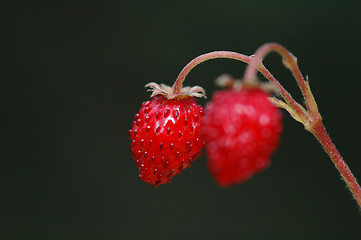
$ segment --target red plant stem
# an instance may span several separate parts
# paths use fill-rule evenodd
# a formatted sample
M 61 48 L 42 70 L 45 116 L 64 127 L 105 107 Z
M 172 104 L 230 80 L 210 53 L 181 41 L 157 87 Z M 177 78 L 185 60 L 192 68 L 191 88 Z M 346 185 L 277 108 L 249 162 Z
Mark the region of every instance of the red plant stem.
M 343 179 L 346 183 L 348 187 L 353 195 L 359 206 L 361 209 L 361 189 L 356 179 L 352 173 L 350 169 L 336 148 L 334 144 L 327 133 L 325 128 L 320 118 L 318 122 L 313 123 L 313 128 L 310 130 L 312 133 L 321 144 L 331 159 L 337 169 L 340 173 Z
M 239 53 L 227 51 L 215 51 L 213 52 L 212 52 L 201 55 L 194 59 L 185 66 L 180 73 L 177 78 L 174 84 L 173 85 L 173 92 L 175 95 L 179 93 L 182 87 L 183 82 L 190 71 L 195 67 L 201 63 L 212 59 L 222 58 L 233 59 L 248 63 L 250 62 L 252 58 L 246 55 L 241 54 Z M 266 68 L 266 71 L 270 74 L 267 70 Z
M 280 53 L 281 57 L 282 55 L 286 61 L 289 65 L 288 68 L 292 69 L 292 72 L 298 83 L 300 87 L 302 92 L 306 89 L 305 83 L 302 75 L 298 67 L 296 58 L 285 48 L 281 45 L 276 43 L 270 43 L 262 45 L 259 49 L 258 49 L 254 55 L 254 57 L 247 68 L 244 75 L 244 79 L 245 81 L 249 81 L 250 79 L 254 78 L 256 72 L 257 66 L 267 54 L 273 51 Z
M 227 51 L 215 51 L 201 55 L 190 62 L 183 68 L 173 85 L 173 93 L 178 95 L 186 77 L 192 69 L 201 63 L 211 59 L 224 58 L 237 60 L 250 64 L 246 70 L 244 80 L 247 81 L 251 81 L 256 75 L 256 68 L 271 82 L 277 87 L 280 93 L 290 107 L 296 111 L 303 121 L 305 128 L 313 134 L 323 147 L 326 152 L 329 156 L 349 188 L 360 208 L 361 208 L 361 190 L 360 186 L 347 165 L 338 151 L 327 133 L 323 124 L 315 101 L 308 84 L 304 79 L 297 64 L 297 60 L 287 49 L 280 45 L 275 43 L 270 43 L 264 45 L 258 49 L 254 57 L 247 56 L 239 53 Z M 304 110 L 302 106 L 295 101 L 292 97 L 265 67 L 262 62 L 262 60 L 266 55 L 273 51 L 278 52 L 284 59 L 285 66 L 290 69 L 297 82 L 304 97 L 308 112 Z
M 361 208 L 361 189 L 356 179 L 338 151 L 327 133 L 322 121 L 321 115 L 318 110 L 317 104 L 313 96 L 308 84 L 304 79 L 297 64 L 297 59 L 285 48 L 279 44 L 275 43 L 269 43 L 263 45 L 256 51 L 255 56 L 249 64 L 245 72 L 244 81 L 251 81 L 256 75 L 256 68 L 262 63 L 262 59 L 269 53 L 273 51 L 277 52 L 283 57 L 285 61 L 284 63 L 286 67 L 290 69 L 297 82 L 304 97 L 304 98 L 308 112 L 305 112 L 294 100 L 290 100 L 291 96 L 287 94 L 284 96 L 281 90 L 281 94 L 292 109 L 293 109 L 299 114 L 306 129 L 312 133 L 320 143 L 329 156 L 349 188 L 360 208 Z
M 177 78 L 173 85 L 173 94 L 177 95 L 180 91 L 183 83 L 186 77 L 193 68 L 202 63 L 208 60 L 222 58 L 232 59 L 241 61 L 246 63 L 250 63 L 252 61 L 252 57 L 242 54 L 234 52 L 228 51 L 216 51 L 208 53 L 199 56 L 194 59 L 185 66 L 180 73 Z M 265 67 L 261 62 L 257 67 L 258 70 L 271 82 L 279 89 L 280 93 L 286 101 L 286 102 L 291 104 L 300 115 L 305 115 L 305 114 L 292 97 Z
M 276 43 L 268 43 L 263 45 L 258 49 L 254 55 L 255 56 L 249 64 L 245 72 L 244 77 L 244 81 L 250 81 L 256 76 L 256 72 L 257 66 L 267 54 L 274 51 L 280 54 L 283 58 L 287 68 L 290 69 L 299 86 L 305 100 L 306 105 L 309 110 L 315 106 L 309 106 L 312 105 L 309 100 L 311 100 L 309 94 L 313 95 L 308 91 L 306 83 L 301 73 L 297 64 L 297 58 L 291 54 L 288 50 L 281 45 Z M 304 115 L 307 115 L 292 98 L 288 93 L 284 94 L 281 90 L 281 95 L 286 101 L 288 103 L 292 106 L 301 117 L 308 117 Z M 276 86 L 279 87 L 279 85 Z
M 251 63 L 252 57 L 240 53 L 228 51 L 216 51 L 208 53 L 204 54 L 197 57 L 187 64 L 182 70 L 178 76 L 173 86 L 173 93 L 177 95 L 180 91 L 183 83 L 186 77 L 193 68 L 202 63 L 208 60 L 215 59 L 224 58 L 238 60 L 247 63 Z M 286 96 L 286 101 L 294 102 L 296 104 L 292 97 L 290 95 L 283 87 L 265 67 L 262 63 L 258 65 L 258 70 L 271 82 L 276 85 L 280 92 L 282 96 Z

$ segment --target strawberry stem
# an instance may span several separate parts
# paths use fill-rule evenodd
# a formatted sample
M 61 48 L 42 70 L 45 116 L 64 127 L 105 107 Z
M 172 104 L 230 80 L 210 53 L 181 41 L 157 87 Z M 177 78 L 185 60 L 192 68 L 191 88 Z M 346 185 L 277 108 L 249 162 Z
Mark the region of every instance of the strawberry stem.
M 301 105 L 294 101 L 292 97 L 286 92 L 280 89 L 281 94 L 286 101 L 286 103 L 276 104 L 280 107 L 282 107 L 289 111 L 293 111 L 297 116 L 292 116 L 297 120 L 299 118 L 304 125 L 306 130 L 310 131 L 313 134 L 323 147 L 326 152 L 329 156 L 353 195 L 359 206 L 361 209 L 361 190 L 360 186 L 334 144 L 327 133 L 322 121 L 321 115 L 318 110 L 317 104 L 311 91 L 308 80 L 305 81 L 301 73 L 297 64 L 297 58 L 292 55 L 286 48 L 276 43 L 268 43 L 260 47 L 256 52 L 254 57 L 249 64 L 245 72 L 244 81 L 249 81 L 256 77 L 256 70 L 262 62 L 262 59 L 269 53 L 274 51 L 280 54 L 283 58 L 283 62 L 286 67 L 290 69 L 299 86 L 304 98 L 307 110 L 306 112 Z M 281 85 L 275 84 L 278 88 Z M 287 106 L 283 106 L 283 104 L 287 104 Z
M 255 54 L 254 57 L 248 66 L 245 72 L 244 77 L 244 81 L 251 81 L 256 75 L 256 67 L 258 63 L 261 63 L 263 58 L 270 52 L 274 51 L 280 54 L 283 58 L 283 62 L 286 67 L 291 70 L 292 73 L 296 80 L 306 102 L 307 109 L 314 108 L 310 106 L 317 104 L 316 103 L 313 98 L 313 103 L 311 103 L 310 93 L 307 88 L 307 85 L 298 67 L 297 62 L 297 58 L 292 55 L 287 49 L 280 45 L 276 43 L 269 43 L 265 44 L 258 49 Z M 307 119 L 308 115 L 293 99 L 289 93 L 284 91 L 279 91 L 288 104 L 292 106 L 301 117 Z M 275 85 L 279 87 L 281 85 Z
M 182 70 L 178 76 L 173 86 L 173 94 L 178 95 L 182 89 L 182 85 L 186 77 L 193 68 L 202 63 L 208 60 L 220 58 L 235 59 L 249 64 L 245 72 L 244 81 L 250 83 L 256 78 L 256 68 L 272 83 L 276 86 L 285 102 L 277 99 L 271 100 L 278 106 L 287 110 L 293 118 L 304 124 L 306 130 L 310 131 L 320 143 L 329 156 L 353 195 L 361 209 L 361 190 L 360 186 L 347 165 L 333 143 L 326 131 L 321 119 L 321 116 L 318 110 L 317 104 L 310 89 L 308 78 L 304 79 L 297 64 L 297 58 L 285 48 L 281 45 L 276 43 L 268 43 L 260 47 L 253 56 L 249 56 L 235 52 L 225 51 L 215 51 L 201 55 L 189 62 Z M 291 71 L 299 86 L 304 98 L 307 110 L 306 110 L 298 103 L 292 97 L 266 68 L 262 63 L 262 59 L 270 52 L 278 52 L 283 58 L 283 64 Z
M 181 91 L 182 85 L 186 77 L 192 69 L 201 63 L 202 63 L 208 60 L 222 58 L 233 59 L 248 63 L 249 63 L 252 58 L 246 55 L 241 54 L 239 53 L 227 51 L 216 51 L 208 53 L 199 56 L 194 59 L 185 66 L 180 73 L 177 78 L 174 84 L 173 85 L 173 93 L 174 95 L 178 95 Z
M 320 118 L 315 124 L 314 122 L 313 128 L 310 130 L 311 132 L 321 144 L 339 172 L 346 183 L 353 196 L 357 202 L 360 208 L 361 206 L 361 189 L 356 179 L 352 173 L 350 169 L 338 151 L 327 133 L 325 128 Z

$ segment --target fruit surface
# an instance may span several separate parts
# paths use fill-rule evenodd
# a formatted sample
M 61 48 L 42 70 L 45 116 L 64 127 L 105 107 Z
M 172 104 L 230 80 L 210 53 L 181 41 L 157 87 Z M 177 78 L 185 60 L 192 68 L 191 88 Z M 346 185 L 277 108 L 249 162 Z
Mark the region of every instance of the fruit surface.
M 211 173 L 219 184 L 223 186 L 227 186 L 247 180 L 255 173 L 261 171 L 269 165 L 271 154 L 278 148 L 280 134 L 282 129 L 282 118 L 281 113 L 277 107 L 268 100 L 269 94 L 259 88 L 243 88 L 237 91 L 231 88 L 225 90 L 216 92 L 210 102 L 206 105 L 204 118 L 202 127 L 202 131 L 206 144 L 206 150 L 208 157 L 208 167 Z
M 201 132 L 200 124 L 203 116 L 203 108 L 197 104 L 194 98 L 190 96 L 170 99 L 162 95 L 156 95 L 149 101 L 143 103 L 141 108 L 136 115 L 132 124 L 132 129 L 128 131 L 131 139 L 131 149 L 133 157 L 139 170 L 139 177 L 149 185 L 157 186 L 171 181 L 172 177 L 180 173 L 186 168 L 190 167 L 193 161 L 199 156 L 204 145 L 204 141 Z

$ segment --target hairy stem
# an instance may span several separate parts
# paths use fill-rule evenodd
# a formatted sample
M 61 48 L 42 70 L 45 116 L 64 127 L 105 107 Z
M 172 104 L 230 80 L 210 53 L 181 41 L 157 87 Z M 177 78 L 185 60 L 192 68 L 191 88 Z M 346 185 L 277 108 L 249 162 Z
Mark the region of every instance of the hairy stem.
M 310 89 L 308 81 L 305 81 L 301 73 L 297 64 L 297 59 L 284 47 L 276 43 L 270 43 L 262 45 L 256 52 L 255 56 L 249 64 L 245 72 L 244 81 L 251 81 L 256 75 L 256 70 L 262 62 L 262 59 L 269 53 L 273 51 L 278 53 L 283 57 L 284 65 L 289 69 L 290 69 L 297 82 L 304 97 L 306 105 L 308 111 L 306 112 L 301 105 L 294 101 L 292 97 L 288 93 L 283 94 L 281 90 L 281 94 L 288 104 L 285 106 L 281 103 L 278 105 L 289 111 L 294 111 L 299 116 L 293 116 L 297 121 L 297 117 L 305 125 L 305 129 L 311 132 L 321 144 L 326 152 L 329 156 L 353 195 L 359 206 L 361 209 L 361 190 L 360 186 L 347 165 L 333 143 L 326 131 L 321 119 L 322 119 L 318 109 L 317 104 Z
M 276 43 L 269 43 L 265 44 L 258 49 L 255 54 L 254 57 L 246 69 L 244 76 L 244 81 L 252 81 L 252 79 L 256 77 L 256 72 L 257 66 L 261 63 L 263 58 L 269 53 L 273 51 L 278 52 L 284 59 L 284 63 L 287 68 L 291 70 L 301 90 L 303 95 L 306 91 L 306 84 L 300 71 L 297 64 L 297 59 L 286 49 L 282 46 Z M 308 118 L 308 114 L 292 97 L 287 91 L 283 91 L 283 87 L 280 91 L 281 95 L 285 100 L 298 114 L 301 118 L 306 119 Z M 279 88 L 280 84 L 275 84 Z M 305 100 L 306 98 L 305 94 L 304 96 Z
M 208 53 L 204 54 L 197 57 L 191 61 L 182 69 L 173 85 L 173 94 L 175 95 L 179 94 L 183 83 L 186 77 L 193 68 L 202 63 L 209 60 L 214 59 L 224 58 L 238 60 L 246 63 L 250 63 L 253 57 L 242 54 L 236 52 L 226 51 L 215 51 Z M 281 96 L 285 99 L 287 103 L 291 104 L 295 109 L 297 113 L 305 118 L 307 114 L 302 108 L 283 87 L 267 69 L 262 63 L 258 63 L 260 64 L 253 66 L 257 69 L 271 82 L 275 85 L 280 92 Z M 256 63 L 255 60 L 251 62 Z
M 321 144 L 340 173 L 361 209 L 361 188 L 345 162 L 328 135 L 325 129 L 321 119 L 316 102 L 310 89 L 308 81 L 305 81 L 301 73 L 297 64 L 297 58 L 292 55 L 286 48 L 276 43 L 269 43 L 263 45 L 258 49 L 253 57 L 234 52 L 226 51 L 215 51 L 201 55 L 190 62 L 184 67 L 178 76 L 173 86 L 173 94 L 179 94 L 184 80 L 191 70 L 198 65 L 208 60 L 220 58 L 235 59 L 249 64 L 245 72 L 244 81 L 249 82 L 253 80 L 256 76 L 256 68 L 271 82 L 277 87 L 286 103 L 274 98 L 275 103 L 289 111 L 294 118 L 304 124 L 306 130 L 311 132 Z M 307 111 L 298 103 L 291 96 L 266 68 L 262 63 L 262 59 L 269 53 L 273 51 L 279 53 L 283 58 L 283 62 L 286 67 L 290 69 L 299 86 L 305 100 Z
M 208 60 L 215 59 L 223 58 L 232 59 L 238 60 L 243 62 L 248 63 L 250 62 L 252 58 L 246 55 L 241 54 L 239 53 L 227 51 L 216 51 L 212 52 L 201 55 L 194 59 L 185 66 L 180 73 L 177 78 L 174 84 L 173 85 L 173 92 L 176 96 L 180 91 L 182 87 L 182 85 L 186 77 L 192 69 L 201 63 L 202 63 Z M 270 74 L 267 69 L 265 70 Z
M 352 194 L 361 209 L 361 189 L 359 184 L 346 163 L 336 148 L 334 144 L 327 133 L 325 128 L 320 119 L 318 122 L 314 124 L 312 129 L 310 130 L 316 138 L 321 144 L 339 172 L 346 183 Z

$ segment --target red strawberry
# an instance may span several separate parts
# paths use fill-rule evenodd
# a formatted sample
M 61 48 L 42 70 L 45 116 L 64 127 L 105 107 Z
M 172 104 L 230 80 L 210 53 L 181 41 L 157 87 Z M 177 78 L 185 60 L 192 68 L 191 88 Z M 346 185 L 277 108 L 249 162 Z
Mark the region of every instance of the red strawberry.
M 131 149 L 133 157 L 139 170 L 139 177 L 148 184 L 155 186 L 169 182 L 174 175 L 179 174 L 186 168 L 190 167 L 192 162 L 199 157 L 204 146 L 204 141 L 201 135 L 200 123 L 203 116 L 203 108 L 197 104 L 193 96 L 199 97 L 204 95 L 203 89 L 199 87 L 188 88 L 183 88 L 180 94 L 174 96 L 172 88 L 164 85 L 160 86 L 154 83 L 146 85 L 153 88 L 152 100 L 144 102 L 140 110 L 135 116 L 132 128 L 129 132 L 131 140 Z
M 260 88 L 256 87 L 244 87 L 237 90 L 234 88 L 216 92 L 211 100 L 206 106 L 204 119 L 202 127 L 206 143 L 206 151 L 209 159 L 208 166 L 211 173 L 220 185 L 225 186 L 241 182 L 250 178 L 253 174 L 262 170 L 268 166 L 270 162 L 270 156 L 277 149 L 282 126 L 282 120 L 281 113 L 277 107 L 268 100 L 269 94 Z

